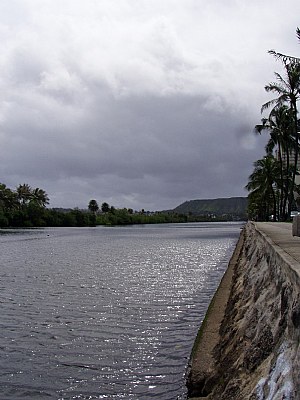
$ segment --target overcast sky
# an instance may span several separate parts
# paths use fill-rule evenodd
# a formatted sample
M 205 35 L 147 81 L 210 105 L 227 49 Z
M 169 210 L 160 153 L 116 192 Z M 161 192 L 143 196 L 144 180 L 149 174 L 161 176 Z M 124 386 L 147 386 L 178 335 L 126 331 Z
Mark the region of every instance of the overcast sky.
M 255 160 L 263 156 L 266 137 L 256 137 L 252 129 L 261 119 L 260 106 L 273 96 L 264 92 L 264 85 L 274 80 L 274 71 L 283 72 L 280 63 L 266 53 L 271 49 L 300 57 L 300 46 L 295 32 L 300 23 L 300 0 L 71 0 L 0 0 L 0 181 L 13 188 L 22 183 L 42 188 L 49 194 L 51 207 L 86 207 L 90 199 L 96 199 L 100 205 L 104 201 L 116 207 L 129 207 L 135 209 L 158 210 L 174 208 L 185 200 L 223 197 L 246 196 L 245 186 Z

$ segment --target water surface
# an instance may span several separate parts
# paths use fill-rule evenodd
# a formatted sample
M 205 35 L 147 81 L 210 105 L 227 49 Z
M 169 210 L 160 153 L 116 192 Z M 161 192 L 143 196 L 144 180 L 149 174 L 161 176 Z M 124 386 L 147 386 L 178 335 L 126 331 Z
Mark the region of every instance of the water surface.
M 5 230 L 0 233 L 1 262 L 0 275 L 1 324 L 0 329 L 0 387 L 3 399 L 150 399 L 155 398 L 163 400 L 186 398 L 185 372 L 193 342 L 208 305 L 223 274 L 238 238 L 241 224 L 233 223 L 187 224 L 151 225 L 124 227 L 62 228 L 27 230 Z

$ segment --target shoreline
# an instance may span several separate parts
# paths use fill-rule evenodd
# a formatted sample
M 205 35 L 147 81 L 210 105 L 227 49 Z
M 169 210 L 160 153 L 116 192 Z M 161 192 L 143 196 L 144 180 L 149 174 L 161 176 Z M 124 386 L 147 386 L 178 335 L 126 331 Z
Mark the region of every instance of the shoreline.
M 192 351 L 187 371 L 187 377 L 188 399 L 193 400 L 208 399 L 208 394 L 215 382 L 209 382 L 209 378 L 213 373 L 216 368 L 216 361 L 214 357 L 214 349 L 220 341 L 220 328 L 226 312 L 226 308 L 230 297 L 235 268 L 238 262 L 244 243 L 244 227 L 241 232 L 235 248 L 230 260 L 227 268 L 215 293 L 210 303 L 203 321 L 198 331 Z M 203 396 L 197 396 L 198 392 L 202 392 Z

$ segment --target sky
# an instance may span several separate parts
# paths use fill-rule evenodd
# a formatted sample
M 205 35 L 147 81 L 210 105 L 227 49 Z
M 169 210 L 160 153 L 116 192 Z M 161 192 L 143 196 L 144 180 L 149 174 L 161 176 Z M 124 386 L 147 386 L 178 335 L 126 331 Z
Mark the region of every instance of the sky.
M 86 208 L 91 199 L 96 199 L 100 206 L 104 201 L 118 208 L 154 210 L 172 209 L 187 200 L 247 196 L 245 188 L 255 160 L 263 157 L 267 135 L 257 136 L 253 130 L 262 118 L 260 111 L 262 104 L 274 97 L 264 91 L 264 86 L 275 79 L 274 72 L 284 73 L 281 64 L 268 54 L 269 49 L 300 57 L 300 44 L 296 36 L 296 29 L 300 24 L 300 0 L 288 0 L 133 0 L 0 0 L 0 181 L 12 189 L 23 183 L 44 189 L 50 198 L 50 207 Z

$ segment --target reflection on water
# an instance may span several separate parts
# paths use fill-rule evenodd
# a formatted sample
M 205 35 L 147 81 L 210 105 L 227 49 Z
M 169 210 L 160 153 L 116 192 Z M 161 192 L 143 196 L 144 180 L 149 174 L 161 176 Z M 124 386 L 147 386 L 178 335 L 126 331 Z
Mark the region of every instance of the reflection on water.
M 184 399 L 186 394 L 184 376 L 186 367 L 195 336 L 210 300 L 222 276 L 239 235 L 240 224 L 222 223 L 119 227 L 71 228 L 1 231 L 0 240 L 1 251 L 0 290 L 1 311 L 0 342 L 0 381 L 2 396 L 6 399 L 147 399 Z

